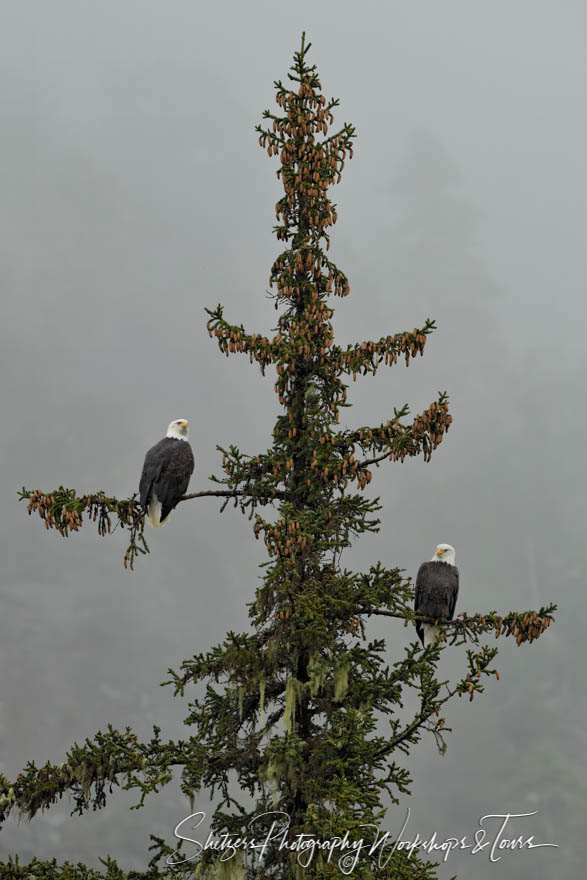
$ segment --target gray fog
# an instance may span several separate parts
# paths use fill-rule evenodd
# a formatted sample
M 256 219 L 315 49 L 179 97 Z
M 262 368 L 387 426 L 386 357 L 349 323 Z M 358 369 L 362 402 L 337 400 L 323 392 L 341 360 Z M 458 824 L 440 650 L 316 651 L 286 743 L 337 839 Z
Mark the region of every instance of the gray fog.
M 249 453 L 266 450 L 278 408 L 270 371 L 264 380 L 247 359 L 223 358 L 206 333 L 204 308 L 223 302 L 228 319 L 267 334 L 277 317 L 266 295 L 270 266 L 280 247 L 271 232 L 279 190 L 275 163 L 259 148 L 254 130 L 306 29 L 325 93 L 342 99 L 336 120 L 357 125 L 356 152 L 333 195 L 339 214 L 331 251 L 351 282 L 351 297 L 334 303 L 336 340 L 342 344 L 438 321 L 423 359 L 350 384 L 347 425 L 381 423 L 406 401 L 418 413 L 442 390 L 448 391 L 455 423 L 429 465 L 420 460 L 380 467 L 369 488 L 383 503 L 381 532 L 360 539 L 345 562 L 357 569 L 378 560 L 413 574 L 440 541 L 454 544 L 461 573 L 460 611 L 522 610 L 557 601 L 557 623 L 533 646 L 504 643 L 497 664 L 501 675 L 478 700 L 449 704 L 447 754 L 425 739 L 406 762 L 414 772 L 413 798 L 388 812 L 385 827 L 398 832 L 409 802 L 411 830 L 443 837 L 471 835 L 484 813 L 533 813 L 517 830 L 559 847 L 505 854 L 495 865 L 484 855 L 455 854 L 438 870 L 441 878 L 575 878 L 581 865 L 587 802 L 585 543 L 585 276 L 587 9 L 581 2 L 425 0 L 418 2 L 187 2 L 55 0 L 49 4 L 0 1 L 0 176 L 1 404 L 0 771 L 13 778 L 28 760 L 61 762 L 70 746 L 109 724 L 148 736 L 155 723 L 170 737 L 186 735 L 187 704 L 159 686 L 170 668 L 248 625 L 246 604 L 253 596 L 264 555 L 247 518 L 207 497 L 179 505 L 166 528 L 148 535 L 152 552 L 130 574 L 122 568 L 126 532 L 100 539 L 90 524 L 66 540 L 27 515 L 17 489 L 69 487 L 126 497 L 137 489 L 144 454 L 173 418 L 188 417 L 197 464 L 190 490 L 209 489 L 208 476 L 220 471 L 216 445 L 236 444 Z M 0 857 L 69 859 L 95 865 L 108 852 L 126 869 L 146 867 L 149 832 L 168 837 L 189 809 L 177 786 L 170 786 L 138 812 L 127 809 L 136 799 L 116 791 L 103 811 L 72 818 L 67 800 L 30 822 L 11 820 L 0 834 Z M 413 636 L 398 623 L 376 621 L 369 633 L 389 638 L 390 661 Z M 440 663 L 447 675 L 458 673 L 463 660 L 446 650 Z

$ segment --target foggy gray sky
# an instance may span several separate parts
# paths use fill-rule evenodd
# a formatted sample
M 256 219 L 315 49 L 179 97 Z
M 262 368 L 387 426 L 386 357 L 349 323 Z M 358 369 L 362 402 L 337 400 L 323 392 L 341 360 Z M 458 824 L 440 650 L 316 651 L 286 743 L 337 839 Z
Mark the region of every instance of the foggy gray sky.
M 250 454 L 267 448 L 277 409 L 271 374 L 265 379 L 245 360 L 223 358 L 205 331 L 204 307 L 223 302 L 229 320 L 268 333 L 277 317 L 265 293 L 278 244 L 271 232 L 279 190 L 274 170 L 253 132 L 306 29 L 325 93 L 342 99 L 335 121 L 356 124 L 358 147 L 333 195 L 340 209 L 331 253 L 350 279 L 351 297 L 334 303 L 337 340 L 344 343 L 422 325 L 428 316 L 439 323 L 422 360 L 351 384 L 347 424 L 380 423 L 406 401 L 419 412 L 443 389 L 450 393 L 455 423 L 433 460 L 379 469 L 371 486 L 384 505 L 380 535 L 361 538 L 348 560 L 357 569 L 378 559 L 412 573 L 440 540 L 454 543 L 462 575 L 461 610 L 520 609 L 560 600 L 560 619 L 541 644 L 516 650 L 506 645 L 498 663 L 503 679 L 473 706 L 459 704 L 448 711 L 453 733 L 444 759 L 426 741 L 411 757 L 416 779 L 411 805 L 421 830 L 465 834 L 467 821 L 485 812 L 538 810 L 536 836 L 560 843 L 560 849 L 526 854 L 497 867 L 475 862 L 476 877 L 575 876 L 579 835 L 571 820 L 587 806 L 587 781 L 568 775 L 584 756 L 585 686 L 583 534 L 585 521 L 584 306 L 587 121 L 585 114 L 587 9 L 580 2 L 333 2 L 76 2 L 0 2 L 0 281 L 2 293 L 2 576 L 0 622 L 0 770 L 14 776 L 28 759 L 62 761 L 67 748 L 110 722 L 148 735 L 152 723 L 168 723 L 168 735 L 185 735 L 186 706 L 158 687 L 168 667 L 216 643 L 228 629 L 244 629 L 263 554 L 245 517 L 206 498 L 181 505 L 166 530 L 149 535 L 152 552 L 131 576 L 122 569 L 125 533 L 100 540 L 89 525 L 67 541 L 43 529 L 15 499 L 18 487 L 104 489 L 123 498 L 136 489 L 144 454 L 176 416 L 189 418 L 196 463 L 192 491 L 219 469 L 215 444 L 237 443 Z M 144 811 L 127 813 L 125 795 L 114 796 L 105 812 L 69 819 L 67 805 L 0 832 L 0 852 L 94 862 L 107 851 L 128 868 L 145 865 L 148 831 L 168 836 L 186 806 L 171 788 Z M 470 873 L 469 861 L 455 857 L 440 876 Z

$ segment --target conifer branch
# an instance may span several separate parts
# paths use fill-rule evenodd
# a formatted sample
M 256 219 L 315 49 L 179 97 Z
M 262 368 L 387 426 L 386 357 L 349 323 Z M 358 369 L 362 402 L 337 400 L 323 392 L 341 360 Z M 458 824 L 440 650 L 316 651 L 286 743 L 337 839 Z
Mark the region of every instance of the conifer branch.
M 285 499 L 285 493 L 276 490 L 269 494 L 257 494 L 252 490 L 244 490 L 234 489 L 232 490 L 205 490 L 193 493 L 186 494 L 180 498 L 180 502 L 197 498 L 210 496 L 232 498 L 245 497 L 259 501 L 269 503 L 274 500 Z
M 172 778 L 170 770 L 174 767 L 189 767 L 191 778 L 204 770 L 206 755 L 194 740 L 162 743 L 157 726 L 150 742 L 140 742 L 128 727 L 122 734 L 109 725 L 106 733 L 98 732 L 92 740 L 86 739 L 84 746 L 74 745 L 67 755 L 66 761 L 58 765 L 48 762 L 39 769 L 30 761 L 13 782 L 0 775 L 0 827 L 13 809 L 30 819 L 40 810 L 48 808 L 67 793 L 71 794 L 75 804 L 73 812 L 81 814 L 90 808 L 95 810 L 106 806 L 106 790 L 118 785 L 127 790 L 136 788 L 142 793 L 137 807 L 142 806 L 147 793 L 156 792 Z
M 555 621 L 554 612 L 558 609 L 554 603 L 535 611 L 531 610 L 520 613 L 516 611 L 501 616 L 496 611 L 471 615 L 461 613 L 454 619 L 449 621 L 435 620 L 418 614 L 407 608 L 400 611 L 393 611 L 382 608 L 359 609 L 359 614 L 376 615 L 397 618 L 413 623 L 417 621 L 441 626 L 448 630 L 454 630 L 456 635 L 468 635 L 476 641 L 479 635 L 494 632 L 497 639 L 501 636 L 513 636 L 519 645 L 526 641 L 533 642 Z
M 38 512 L 47 529 L 54 529 L 63 537 L 67 537 L 81 528 L 84 523 L 84 516 L 98 524 L 98 534 L 104 536 L 113 533 L 118 526 L 129 529 L 130 539 L 124 559 L 124 567 L 134 571 L 134 563 L 138 554 L 146 554 L 150 552 L 144 533 L 145 514 L 137 499 L 136 493 L 127 499 L 118 499 L 100 492 L 78 496 L 77 490 L 61 487 L 48 493 L 40 489 L 28 490 L 24 487 L 18 492 L 19 500 L 28 500 L 28 513 Z M 184 495 L 179 501 L 190 500 L 201 497 L 218 497 L 226 499 L 226 503 L 233 497 L 236 505 L 239 497 L 247 500 L 241 506 L 244 510 L 250 506 L 269 504 L 284 497 L 284 493 L 272 488 L 269 493 L 257 492 L 254 488 L 246 489 L 231 488 L 224 490 L 205 490 Z

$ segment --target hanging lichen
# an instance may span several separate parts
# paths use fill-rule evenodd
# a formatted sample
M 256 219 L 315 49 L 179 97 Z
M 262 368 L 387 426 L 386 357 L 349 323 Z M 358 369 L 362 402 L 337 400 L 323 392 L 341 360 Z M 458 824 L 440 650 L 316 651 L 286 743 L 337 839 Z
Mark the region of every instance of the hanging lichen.
M 345 658 L 336 665 L 334 672 L 334 702 L 341 702 L 344 698 L 348 689 L 348 681 L 349 663 L 347 659 Z
M 245 880 L 246 876 L 242 853 L 238 851 L 235 855 L 219 859 L 211 864 L 202 861 L 198 861 L 193 872 L 193 880 Z M 176 880 L 177 874 L 166 874 L 164 880 Z
M 265 724 L 265 699 L 266 679 L 264 673 L 261 673 L 259 677 L 259 701 L 260 723 L 262 728 Z
M 272 668 L 276 667 L 279 648 L 279 644 L 277 640 L 269 641 L 267 648 L 265 652 L 265 657 L 267 661 Z
M 261 768 L 259 772 L 259 776 L 262 782 L 268 785 L 271 789 L 272 804 L 275 809 L 279 801 L 280 793 L 279 788 L 282 776 L 283 767 L 276 760 L 271 758 L 265 768 Z
M 246 875 L 241 851 L 235 855 L 224 860 L 221 859 L 214 863 L 213 872 L 212 877 L 216 880 L 245 880 Z
M 309 689 L 312 696 L 316 696 L 323 686 L 326 679 L 329 667 L 328 663 L 317 654 L 313 654 L 310 658 L 308 663 L 309 683 Z
M 292 677 L 286 681 L 285 696 L 284 725 L 286 732 L 291 732 L 295 719 L 296 709 L 296 705 L 302 695 L 304 686 L 303 683 Z
M 262 777 L 265 781 L 280 784 L 282 766 L 275 760 L 271 759 L 262 773 Z

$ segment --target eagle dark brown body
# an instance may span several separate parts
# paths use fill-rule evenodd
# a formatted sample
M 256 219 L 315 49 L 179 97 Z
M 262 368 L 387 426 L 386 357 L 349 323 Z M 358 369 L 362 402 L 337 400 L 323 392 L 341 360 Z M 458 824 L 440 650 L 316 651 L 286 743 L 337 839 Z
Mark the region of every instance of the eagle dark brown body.
M 423 562 L 419 569 L 416 580 L 415 605 L 415 611 L 421 615 L 429 618 L 433 621 L 444 622 L 450 621 L 453 617 L 459 590 L 459 572 L 456 566 L 440 560 Z M 427 634 L 434 640 L 439 633 L 439 628 L 432 626 L 421 621 L 416 621 L 417 634 L 426 648 Z
M 146 512 L 152 525 L 162 525 L 185 493 L 194 469 L 194 456 L 188 440 L 165 437 L 152 447 L 146 454 L 139 487 L 141 505 Z

